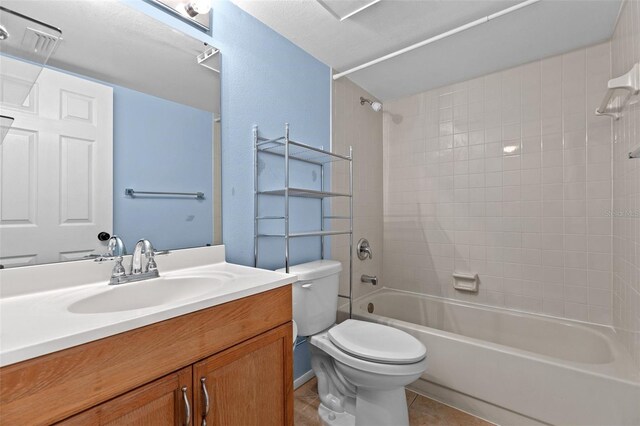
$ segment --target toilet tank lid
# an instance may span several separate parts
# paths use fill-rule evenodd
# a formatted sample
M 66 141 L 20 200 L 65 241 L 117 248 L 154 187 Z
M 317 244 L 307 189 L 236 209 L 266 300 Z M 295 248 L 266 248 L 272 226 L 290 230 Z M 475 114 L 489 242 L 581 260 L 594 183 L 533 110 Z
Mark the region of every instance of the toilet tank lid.
M 318 260 L 289 267 L 289 273 L 297 275 L 299 281 L 304 281 L 322 278 L 338 273 L 342 270 L 342 266 L 340 262 L 332 260 Z M 277 269 L 277 272 L 285 273 L 285 268 Z

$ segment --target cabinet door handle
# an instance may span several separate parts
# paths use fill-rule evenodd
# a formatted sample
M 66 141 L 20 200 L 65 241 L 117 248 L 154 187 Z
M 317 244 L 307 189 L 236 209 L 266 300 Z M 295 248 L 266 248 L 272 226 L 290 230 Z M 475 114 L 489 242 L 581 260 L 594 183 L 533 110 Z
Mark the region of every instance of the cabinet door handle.
M 206 417 L 208 416 L 210 409 L 210 403 L 209 396 L 206 385 L 206 379 L 207 378 L 203 377 L 200 379 L 201 385 L 201 387 L 204 400 L 204 411 L 202 417 L 202 426 L 207 426 Z
M 188 389 L 186 385 L 181 388 L 183 398 L 185 413 L 185 420 L 184 424 L 185 426 L 189 426 L 190 425 L 191 415 L 191 410 L 189 402 L 189 398 L 187 393 Z

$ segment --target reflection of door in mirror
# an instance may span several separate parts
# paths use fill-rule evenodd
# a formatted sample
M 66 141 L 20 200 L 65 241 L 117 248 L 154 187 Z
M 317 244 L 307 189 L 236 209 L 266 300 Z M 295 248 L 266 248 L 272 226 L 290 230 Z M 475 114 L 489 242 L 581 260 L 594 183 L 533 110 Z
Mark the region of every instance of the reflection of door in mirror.
M 3 84 L 0 94 L 0 106 L 3 111 L 10 111 L 15 120 L 0 148 L 0 262 L 4 267 L 79 259 L 95 251 L 104 251 L 103 242 L 98 241 L 97 236 L 100 231 L 112 232 L 112 146 L 113 96 L 111 87 L 45 68 L 26 101 L 21 106 L 11 102 L 12 85 L 19 86 L 25 69 L 34 66 L 2 56 L 0 70 Z

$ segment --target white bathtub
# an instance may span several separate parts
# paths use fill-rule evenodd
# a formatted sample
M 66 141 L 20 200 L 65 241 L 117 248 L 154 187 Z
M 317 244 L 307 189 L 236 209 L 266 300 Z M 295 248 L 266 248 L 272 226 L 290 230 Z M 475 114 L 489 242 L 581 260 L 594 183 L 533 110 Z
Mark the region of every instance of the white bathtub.
M 422 378 L 409 387 L 414 390 L 496 423 L 505 425 L 545 423 L 563 425 L 640 425 L 640 378 L 628 355 L 617 341 L 612 328 L 466 303 L 390 289 L 383 289 L 353 302 L 353 317 L 390 325 L 408 332 L 422 341 L 427 349 L 428 368 Z

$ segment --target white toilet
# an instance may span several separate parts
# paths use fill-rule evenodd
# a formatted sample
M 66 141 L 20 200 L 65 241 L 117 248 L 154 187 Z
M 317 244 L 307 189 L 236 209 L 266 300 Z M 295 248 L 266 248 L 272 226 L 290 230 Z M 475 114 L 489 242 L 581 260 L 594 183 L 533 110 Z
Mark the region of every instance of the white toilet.
M 375 426 L 381 425 L 408 426 L 408 413 L 405 396 L 404 386 L 418 379 L 426 367 L 426 349 L 418 340 L 403 331 L 379 324 L 349 319 L 335 326 L 341 263 L 329 260 L 321 260 L 290 267 L 290 273 L 298 275 L 298 280 L 293 289 L 293 316 L 300 336 L 310 336 L 312 368 L 318 380 L 318 391 L 321 401 L 318 411 L 324 425 Z

